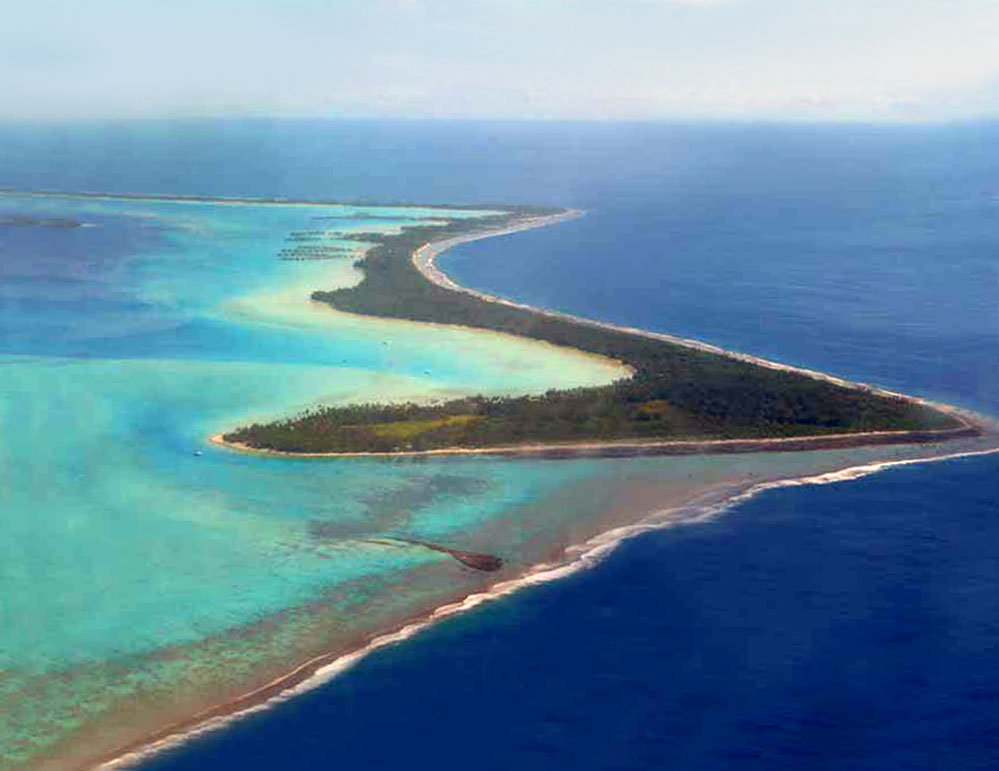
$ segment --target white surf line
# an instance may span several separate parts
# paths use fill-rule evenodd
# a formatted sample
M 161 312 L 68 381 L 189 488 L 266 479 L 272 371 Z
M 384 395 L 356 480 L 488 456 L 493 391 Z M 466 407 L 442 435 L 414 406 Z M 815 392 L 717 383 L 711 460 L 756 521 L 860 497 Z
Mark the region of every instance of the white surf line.
M 479 448 L 454 447 L 415 451 L 372 452 L 368 451 L 311 453 L 257 448 L 224 440 L 221 433 L 210 436 L 207 442 L 229 450 L 251 454 L 304 458 L 384 458 L 463 455 L 538 455 L 562 452 L 668 450 L 672 448 L 680 450 L 696 447 L 729 447 L 749 442 L 767 445 L 748 451 L 761 452 L 793 443 L 815 444 L 819 450 L 825 442 L 869 438 L 898 438 L 897 444 L 904 444 L 907 437 L 928 436 L 941 440 L 971 429 L 997 431 L 994 419 L 954 406 L 864 383 L 854 382 L 816 370 L 790 365 L 735 351 L 693 339 L 595 320 L 517 302 L 466 287 L 455 282 L 436 265 L 435 260 L 440 254 L 460 244 L 507 235 L 556 224 L 584 216 L 586 211 L 572 209 L 553 215 L 532 215 L 500 228 L 453 236 L 423 244 L 412 253 L 411 260 L 415 268 L 430 282 L 448 290 L 465 293 L 478 299 L 577 324 L 666 342 L 691 349 L 722 356 L 778 371 L 791 372 L 853 390 L 901 399 L 948 414 L 961 424 L 957 428 L 943 429 L 876 431 L 782 437 L 719 439 L 663 439 L 592 441 L 587 442 L 508 445 Z M 513 334 L 487 328 L 481 328 L 501 334 Z M 457 326 L 444 322 L 421 322 Z
M 209 719 L 101 764 L 96 768 L 103 770 L 129 768 L 164 751 L 177 748 L 201 736 L 218 731 L 243 718 L 275 707 L 296 696 L 319 688 L 349 670 L 367 656 L 382 648 L 407 640 L 439 621 L 513 594 L 522 589 L 558 580 L 598 565 L 624 542 L 645 533 L 681 526 L 707 522 L 766 491 L 790 487 L 832 484 L 853 481 L 895 467 L 999 454 L 999 448 L 954 453 L 943 456 L 875 462 L 812 475 L 760 482 L 719 501 L 704 501 L 715 491 L 706 491 L 700 498 L 678 506 L 656 511 L 631 525 L 620 526 L 594 536 L 581 544 L 570 546 L 564 551 L 569 561 L 562 563 L 538 563 L 516 578 L 497 583 L 486 591 L 474 593 L 459 601 L 441 606 L 422 619 L 405 625 L 398 630 L 377 636 L 365 646 L 318 667 L 311 676 L 260 703 Z M 262 692 L 326 656 L 319 656 L 256 690 Z M 252 698 L 253 691 L 240 698 Z
M 697 501 L 653 513 L 634 524 L 614 528 L 566 549 L 565 554 L 573 558 L 565 564 L 539 563 L 517 578 L 498 583 L 486 591 L 472 594 L 462 600 L 439 607 L 427 617 L 375 638 L 365 646 L 319 667 L 310 677 L 257 704 L 206 720 L 99 765 L 98 769 L 128 768 L 161 752 L 179 747 L 200 736 L 219 730 L 245 717 L 271 708 L 299 694 L 313 690 L 329 682 L 378 649 L 406 640 L 440 620 L 512 594 L 521 589 L 560 579 L 598 564 L 624 541 L 650 531 L 707 521 L 767 490 L 798 486 L 829 484 L 852 481 L 893 467 L 999 454 L 999 447 L 928 457 L 874 462 L 813 475 L 761 482 L 716 503 L 698 506 Z M 585 324 L 652 337 L 781 369 L 797 372 L 847 386 L 874 390 L 869 386 L 853 383 L 829 375 L 732 352 L 707 344 L 668 335 L 593 321 L 512 302 L 464 288 L 454 283 L 433 266 L 433 257 L 459 243 L 530 229 L 581 216 L 582 212 L 568 212 L 551 218 L 539 218 L 499 232 L 481 233 L 425 245 L 412 254 L 414 263 L 429 280 L 433 280 L 417 263 L 417 256 L 429 247 L 438 247 L 429 254 L 429 266 L 452 286 L 442 285 L 483 299 Z M 880 393 L 897 396 L 950 411 L 960 420 L 965 421 L 964 410 L 877 388 Z M 253 693 L 264 691 L 325 657 L 321 656 L 234 701 L 251 698 Z
M 241 196 L 178 195 L 132 192 L 111 193 L 94 191 L 22 190 L 0 187 L 0 198 L 54 198 L 77 201 L 95 200 L 100 202 L 173 203 L 236 206 L 260 206 L 349 209 L 405 209 L 435 210 L 441 213 L 441 219 L 445 219 L 448 212 L 472 213 L 476 216 L 504 213 L 503 204 L 481 207 L 456 205 L 395 202 L 314 200 L 278 197 L 264 198 Z

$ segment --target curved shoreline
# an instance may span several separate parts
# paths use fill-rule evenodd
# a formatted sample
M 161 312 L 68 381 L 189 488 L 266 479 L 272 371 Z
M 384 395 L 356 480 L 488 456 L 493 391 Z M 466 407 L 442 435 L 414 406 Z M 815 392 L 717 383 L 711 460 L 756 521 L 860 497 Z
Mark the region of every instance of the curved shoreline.
M 684 505 L 647 514 L 638 521 L 597 534 L 581 544 L 567 546 L 560 561 L 536 563 L 514 578 L 505 578 L 429 612 L 418 614 L 385 632 L 371 636 L 362 647 L 345 651 L 343 647 L 319 654 L 262 686 L 165 728 L 117 752 L 100 764 L 100 768 L 122 768 L 181 744 L 326 683 L 377 649 L 408 639 L 438 621 L 526 587 L 559 579 L 596 564 L 622 541 L 645 532 L 681 524 L 704 521 L 766 490 L 793 485 L 824 484 L 850 480 L 896 466 L 998 453 L 999 447 L 944 455 L 869 462 L 819 474 L 733 485 L 722 491 L 706 489 L 703 496 Z M 847 447 L 914 442 L 914 434 L 929 436 L 923 442 L 983 434 L 983 428 L 970 413 L 957 408 L 879 389 L 881 393 L 894 395 L 947 412 L 962 423 L 961 428 L 919 432 L 879 432 L 750 440 L 741 439 L 694 441 L 592 443 L 467 449 L 460 448 L 398 453 L 296 453 L 245 448 L 212 436 L 212 442 L 229 449 L 257 454 L 300 458 L 319 457 L 370 457 L 385 458 L 433 455 L 499 455 L 549 457 L 601 456 L 605 453 L 632 451 L 632 455 L 689 454 L 708 443 L 718 452 L 789 451 L 824 449 L 820 442 L 852 440 L 856 443 L 837 445 Z M 795 371 L 855 388 L 871 388 L 819 373 L 725 351 L 702 343 L 610 325 L 532 308 L 536 312 L 667 340 L 781 369 Z M 427 244 L 416 252 L 432 247 L 428 263 L 436 271 L 432 258 L 458 243 L 555 223 L 546 221 L 529 225 Z M 450 287 L 491 301 L 512 305 L 517 304 L 465 289 L 452 282 Z M 754 444 L 752 449 L 724 449 L 748 443 Z M 669 515 L 680 512 L 684 517 L 670 520 Z M 878 436 L 891 441 L 873 441 Z
M 773 451 L 782 452 L 898 444 L 923 444 L 982 435 L 983 429 L 971 414 L 958 408 L 863 383 L 854 382 L 815 370 L 789 365 L 723 348 L 697 340 L 599 321 L 516 302 L 460 285 L 436 266 L 436 258 L 448 250 L 461 244 L 557 224 L 585 216 L 584 210 L 570 209 L 556 214 L 523 216 L 513 223 L 497 228 L 438 239 L 416 249 L 411 256 L 412 265 L 427 281 L 444 289 L 465 294 L 484 302 L 502 305 L 574 324 L 656 340 L 774 370 L 798 374 L 852 390 L 900 399 L 944 413 L 961 424 L 958 428 L 940 429 L 860 432 L 806 436 L 718 439 L 618 440 L 550 443 L 526 443 L 477 448 L 451 447 L 428 450 L 403 450 L 387 452 L 302 452 L 257 448 L 224 439 L 222 433 L 213 434 L 208 440 L 213 445 L 240 452 L 277 457 L 310 458 L 379 458 L 477 455 L 550 458 L 587 457 L 625 457 Z
M 417 451 L 371 452 L 321 452 L 309 453 L 257 448 L 240 443 L 226 441 L 221 434 L 212 435 L 208 441 L 214 445 L 238 452 L 256 455 L 302 459 L 315 458 L 410 458 L 444 456 L 465 456 L 532 457 L 542 459 L 557 459 L 577 457 L 606 458 L 670 456 L 706 454 L 733 454 L 763 452 L 793 452 L 907 444 L 927 444 L 982 435 L 982 428 L 957 410 L 947 412 L 964 425 L 958 428 L 928 431 L 871 432 L 794 437 L 743 439 L 640 441 L 592 442 L 512 445 L 481 448 L 456 447 Z
M 510 209 L 507 205 L 494 203 L 452 204 L 439 204 L 398 201 L 359 200 L 328 200 L 296 198 L 240 196 L 224 196 L 144 193 L 136 192 L 109 193 L 96 191 L 38 190 L 24 190 L 0 187 L 0 197 L 24 197 L 57 198 L 76 200 L 142 201 L 172 203 L 201 203 L 218 205 L 323 207 L 422 209 L 436 209 L 444 211 L 481 211 Z
M 700 496 L 684 504 L 652 512 L 632 524 L 618 526 L 563 549 L 564 561 L 536 563 L 519 575 L 489 584 L 482 589 L 409 619 L 392 629 L 370 636 L 367 643 L 353 650 L 336 649 L 317 655 L 264 685 L 182 721 L 166 727 L 97 761 L 95 769 L 122 769 L 219 730 L 246 717 L 279 705 L 291 698 L 324 685 L 379 649 L 407 640 L 439 621 L 513 594 L 522 589 L 561 579 L 597 565 L 623 542 L 642 534 L 677 526 L 705 522 L 744 502 L 770 490 L 796 486 L 832 484 L 857 480 L 890 468 L 999 454 L 999 446 L 943 455 L 868 462 L 831 471 L 730 486 L 722 489 L 706 488 Z

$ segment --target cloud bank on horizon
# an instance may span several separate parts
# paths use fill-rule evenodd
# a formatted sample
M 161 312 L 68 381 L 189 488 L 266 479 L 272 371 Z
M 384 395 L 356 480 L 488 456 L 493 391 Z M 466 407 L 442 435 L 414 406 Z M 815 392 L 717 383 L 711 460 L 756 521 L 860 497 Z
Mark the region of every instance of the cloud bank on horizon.
M 198 0 L 94 0 L 85 4 L 60 0 L 38 0 L 6 8 L 0 35 L 0 118 L 74 118 L 260 115 L 276 116 L 618 119 L 700 119 L 933 120 L 999 116 L 999 0 Z

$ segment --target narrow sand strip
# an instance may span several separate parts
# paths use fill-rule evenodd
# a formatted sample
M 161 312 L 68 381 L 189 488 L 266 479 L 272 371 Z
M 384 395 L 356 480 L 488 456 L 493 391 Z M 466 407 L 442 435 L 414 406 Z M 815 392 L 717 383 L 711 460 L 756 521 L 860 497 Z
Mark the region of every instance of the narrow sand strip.
M 848 481 L 898 466 L 999 453 L 999 448 L 991 447 L 936 456 L 870 462 L 823 473 L 758 482 L 704 487 L 698 495 L 660 502 L 660 509 L 564 549 L 562 558 L 533 565 L 518 576 L 487 584 L 482 590 L 409 619 L 373 638 L 360 648 L 346 652 L 335 650 L 316 656 L 261 687 L 162 730 L 106 759 L 101 768 L 123 768 L 223 727 L 240 718 L 275 705 L 325 683 L 350 668 L 373 651 L 406 640 L 437 621 L 509 595 L 525 587 L 553 581 L 595 565 L 624 540 L 652 530 L 705 521 L 762 492 L 781 487 Z M 540 445 L 483 449 L 453 449 L 391 454 L 357 453 L 349 456 L 395 457 L 401 455 L 496 454 L 542 454 L 548 452 L 592 453 L 613 449 L 685 448 L 683 455 L 706 445 L 716 448 L 753 444 L 755 451 L 822 449 L 821 441 L 850 440 L 857 443 L 840 446 L 878 444 L 877 438 L 888 438 L 893 443 L 911 441 L 914 434 L 931 435 L 931 441 L 997 431 L 982 418 L 957 408 L 846 381 L 824 374 L 727 351 L 703 343 L 587 320 L 521 305 L 457 286 L 432 264 L 436 255 L 458 243 L 539 227 L 581 215 L 576 211 L 548 218 L 532 218 L 510 228 L 427 244 L 412 255 L 415 263 L 429 280 L 435 280 L 427 271 L 435 271 L 446 288 L 463 291 L 485 300 L 525 308 L 540 313 L 664 340 L 826 380 L 850 387 L 868 389 L 912 400 L 947 412 L 962 422 L 962 427 L 934 432 L 885 432 L 748 440 L 592 443 L 565 445 Z M 211 441 L 233 449 L 263 454 L 302 457 L 345 457 L 349 454 L 312 455 L 250 449 L 226 443 L 217 435 Z M 425 268 L 416 262 L 425 259 Z
M 699 495 L 664 503 L 663 507 L 632 523 L 620 525 L 565 549 L 561 559 L 535 564 L 516 577 L 497 581 L 454 602 L 444 604 L 429 613 L 415 615 L 395 628 L 370 638 L 366 644 L 352 651 L 332 651 L 316 656 L 258 689 L 164 729 L 104 760 L 98 769 L 127 769 L 166 750 L 175 749 L 194 739 L 222 729 L 245 717 L 278 705 L 301 694 L 322 686 L 350 669 L 363 659 L 382 648 L 405 641 L 441 620 L 511 595 L 522 589 L 558 580 L 597 565 L 625 541 L 647 532 L 708 521 L 724 513 L 733 506 L 751 499 L 768 490 L 808 485 L 823 485 L 855 480 L 892 468 L 939 461 L 999 454 L 999 448 L 988 448 L 932 457 L 877 461 L 817 474 L 739 485 L 706 486 Z

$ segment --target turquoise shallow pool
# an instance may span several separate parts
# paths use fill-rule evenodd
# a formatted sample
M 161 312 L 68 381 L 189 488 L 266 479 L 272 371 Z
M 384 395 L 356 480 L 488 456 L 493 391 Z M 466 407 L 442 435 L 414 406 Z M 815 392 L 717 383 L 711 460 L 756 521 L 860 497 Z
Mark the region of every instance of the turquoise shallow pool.
M 542 390 L 556 382 L 568 385 L 606 382 L 620 374 L 617 368 L 568 351 L 470 331 L 350 318 L 308 301 L 310 289 L 346 284 L 359 278 L 351 264 L 365 245 L 338 237 L 353 231 L 394 228 L 441 214 L 434 211 L 3 196 L 0 213 L 79 219 L 85 227 L 8 226 L 0 230 L 2 326 L 0 341 L 0 597 L 0 696 L 7 708 L 0 726 L 0 755 L 15 761 L 49 748 L 153 684 L 168 689 L 171 677 L 192 678 L 172 652 L 224 637 L 278 613 L 329 598 L 341 586 L 340 602 L 357 602 L 384 578 L 448 561 L 432 551 L 367 542 L 366 537 L 389 534 L 453 539 L 580 476 L 579 468 L 530 468 L 484 462 L 431 466 L 410 463 L 277 461 L 243 456 L 209 447 L 205 437 L 245 420 L 283 414 L 323 401 L 424 398 L 455 393 Z M 279 260 L 289 232 L 323 229 L 323 243 L 351 250 L 344 258 L 310 263 Z M 247 647 L 239 656 L 252 664 L 255 652 Z

